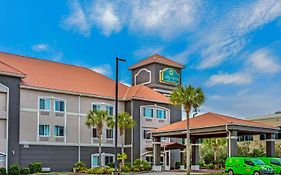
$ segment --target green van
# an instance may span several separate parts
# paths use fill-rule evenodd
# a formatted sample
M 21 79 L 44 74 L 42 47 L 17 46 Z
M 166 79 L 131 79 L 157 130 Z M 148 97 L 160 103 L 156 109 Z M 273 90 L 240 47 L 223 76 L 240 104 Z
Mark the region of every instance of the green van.
M 281 160 L 280 158 L 268 157 L 259 157 L 258 159 L 262 160 L 266 165 L 270 165 L 273 169 L 275 174 L 279 174 L 281 175 Z
M 240 157 L 230 157 L 228 158 L 227 158 L 225 166 L 226 166 L 226 170 L 225 171 L 230 175 L 238 174 L 247 175 L 255 175 L 274 174 L 274 172 L 271 166 L 267 165 L 262 161 L 256 158 Z

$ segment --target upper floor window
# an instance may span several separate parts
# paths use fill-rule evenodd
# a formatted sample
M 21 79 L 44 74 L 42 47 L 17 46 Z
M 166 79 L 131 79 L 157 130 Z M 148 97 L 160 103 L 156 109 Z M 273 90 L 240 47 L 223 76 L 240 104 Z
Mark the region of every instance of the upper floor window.
M 113 116 L 113 106 L 109 105 L 106 106 L 106 111 L 107 111 L 109 116 Z
M 42 136 L 50 136 L 50 126 L 48 125 L 39 125 L 39 135 Z
M 92 106 L 92 110 L 97 111 L 102 110 L 102 106 L 98 104 L 93 104 Z
M 47 98 L 41 98 L 39 101 L 39 106 L 40 110 L 48 110 L 49 111 L 51 107 L 50 108 L 51 100 Z
M 156 117 L 159 119 L 166 119 L 166 110 L 161 109 L 157 109 L 156 112 Z
M 106 138 L 111 139 L 113 138 L 113 129 L 106 129 Z
M 166 142 L 167 140 L 167 138 L 165 137 L 161 137 L 160 140 L 162 142 Z
M 153 109 L 151 108 L 146 108 L 148 107 L 144 108 L 143 109 L 143 113 L 144 117 L 151 118 L 153 118 Z
M 112 105 L 106 104 L 92 104 L 92 110 L 96 111 L 103 110 L 107 111 L 109 116 L 113 116 L 114 114 L 114 109 Z
M 62 100 L 55 100 L 55 112 L 64 112 L 65 110 L 65 102 Z
M 54 129 L 54 136 L 59 137 L 63 137 L 64 135 L 64 126 L 55 126 Z

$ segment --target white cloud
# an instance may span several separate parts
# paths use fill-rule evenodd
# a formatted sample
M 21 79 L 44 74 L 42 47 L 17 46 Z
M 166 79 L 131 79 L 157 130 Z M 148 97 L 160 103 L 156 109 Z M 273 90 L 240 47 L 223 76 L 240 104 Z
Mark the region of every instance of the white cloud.
M 267 73 L 276 73 L 280 71 L 280 65 L 275 61 L 277 60 L 275 56 L 270 50 L 266 49 L 260 49 L 249 56 L 249 61 L 251 65 L 252 66 L 260 72 Z
M 170 38 L 176 36 L 177 34 L 193 30 L 196 25 L 200 20 L 200 10 L 201 0 L 196 1 L 188 0 L 176 0 L 178 1 L 170 0 L 156 0 L 152 1 L 148 0 L 120 1 L 106 1 L 98 0 L 91 4 L 87 4 L 84 9 L 82 7 L 78 0 L 75 0 L 72 5 L 72 10 L 70 15 L 64 19 L 63 23 L 66 28 L 70 28 L 85 36 L 89 35 L 93 27 L 96 27 L 100 29 L 104 35 L 108 36 L 119 31 L 124 27 L 126 27 L 130 30 L 138 33 L 141 32 L 150 35 L 155 35 L 166 38 Z
M 108 64 L 105 64 L 97 66 L 91 68 L 92 70 L 106 76 L 111 76 L 112 74 L 112 69 L 110 65 Z
M 47 51 L 49 48 L 48 44 L 40 43 L 38 44 L 36 44 L 32 46 L 32 50 L 38 52 L 40 52 Z
M 253 1 L 249 4 L 242 3 L 235 7 L 221 20 L 215 24 L 209 26 L 199 34 L 198 39 L 199 41 L 195 44 L 201 52 L 202 61 L 200 62 L 198 67 L 201 69 L 217 66 L 223 62 L 227 59 L 233 58 L 239 54 L 245 46 L 248 41 L 247 34 L 257 29 L 262 28 L 266 24 L 276 19 L 281 16 L 281 0 L 260 0 L 258 1 Z
M 206 85 L 208 86 L 212 86 L 221 84 L 225 85 L 232 84 L 237 85 L 241 85 L 248 84 L 252 82 L 252 78 L 251 75 L 246 72 L 240 72 L 231 74 L 225 73 L 223 73 L 212 75 L 208 81 L 207 81 Z
M 87 20 L 86 14 L 82 8 L 78 0 L 74 0 L 72 4 L 71 5 L 71 14 L 63 20 L 63 26 L 67 29 L 71 29 L 80 34 L 85 36 L 89 36 L 90 35 L 91 25 Z
M 117 15 L 114 7 L 113 4 L 107 3 L 102 3 L 104 4 L 98 3 L 96 3 L 96 4 L 92 6 L 90 17 L 90 18 L 94 24 L 95 24 L 101 28 L 103 34 L 107 36 L 111 35 L 111 33 L 115 33 L 120 31 L 122 26 L 121 27 L 121 22 L 118 16 Z

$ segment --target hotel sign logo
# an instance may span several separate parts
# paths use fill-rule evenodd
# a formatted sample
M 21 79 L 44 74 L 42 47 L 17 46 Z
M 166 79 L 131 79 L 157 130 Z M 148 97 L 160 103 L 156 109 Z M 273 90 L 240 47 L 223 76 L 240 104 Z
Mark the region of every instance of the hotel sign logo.
M 171 84 L 174 85 L 179 85 L 180 83 L 180 77 L 179 73 L 175 72 L 177 71 L 172 68 L 166 68 L 162 70 L 160 70 L 160 82 L 165 83 Z

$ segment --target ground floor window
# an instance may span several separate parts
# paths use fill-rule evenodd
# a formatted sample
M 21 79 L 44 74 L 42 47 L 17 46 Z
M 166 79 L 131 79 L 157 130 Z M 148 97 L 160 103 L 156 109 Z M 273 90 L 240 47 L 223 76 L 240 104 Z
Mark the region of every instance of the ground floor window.
M 99 156 L 97 155 L 92 155 L 91 163 L 92 167 L 98 167 L 99 165 Z
M 251 135 L 246 135 L 244 136 L 240 136 L 238 137 L 238 141 L 242 142 L 247 141 L 253 141 L 253 136 Z
M 114 162 L 114 156 L 107 155 L 109 156 L 105 156 L 105 165 L 107 165 Z
M 101 156 L 101 163 L 99 163 L 99 154 L 92 154 L 91 157 L 91 166 L 92 168 L 97 167 L 100 165 L 102 166 L 106 166 L 111 163 L 114 163 L 114 158 L 115 158 L 114 154 L 102 153 Z
M 153 162 L 154 160 L 152 155 L 147 155 L 146 154 L 145 159 L 150 165 L 153 165 Z M 164 165 L 164 157 L 162 154 L 160 160 L 160 165 Z
M 6 155 L 0 153 L 0 162 L 5 162 L 6 160 Z

